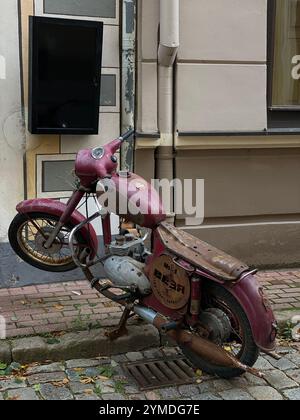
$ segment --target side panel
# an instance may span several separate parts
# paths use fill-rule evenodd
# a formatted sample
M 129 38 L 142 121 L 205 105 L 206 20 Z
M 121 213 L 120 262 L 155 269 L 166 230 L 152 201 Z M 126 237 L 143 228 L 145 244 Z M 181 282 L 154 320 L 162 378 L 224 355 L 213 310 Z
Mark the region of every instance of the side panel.
M 65 211 L 67 207 L 67 205 L 58 201 L 53 200 L 49 199 L 37 199 L 31 200 L 24 201 L 18 204 L 16 208 L 19 213 L 23 214 L 37 212 L 46 213 L 60 217 Z M 96 255 L 98 248 L 98 240 L 94 229 L 89 223 L 81 229 L 81 233 L 86 240 L 90 247 L 92 252 L 92 258 Z M 76 209 L 71 216 L 69 220 L 71 224 L 75 226 L 79 224 L 85 220 L 85 217 L 79 212 Z

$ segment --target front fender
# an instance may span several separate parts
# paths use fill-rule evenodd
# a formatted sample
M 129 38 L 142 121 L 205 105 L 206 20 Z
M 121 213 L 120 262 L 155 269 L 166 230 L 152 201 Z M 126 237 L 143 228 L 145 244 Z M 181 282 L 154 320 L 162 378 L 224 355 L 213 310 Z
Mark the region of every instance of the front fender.
M 259 283 L 253 275 L 250 274 L 236 284 L 225 284 L 223 285 L 237 300 L 243 308 L 248 317 L 251 326 L 254 339 L 256 344 L 262 351 L 269 352 L 275 350 L 276 326 L 277 325 L 273 311 L 267 298 L 264 293 L 263 287 Z
M 48 199 L 36 199 L 32 200 L 27 200 L 22 202 L 18 204 L 16 208 L 18 212 L 22 214 L 33 213 L 46 213 L 54 216 L 61 217 L 65 211 L 67 207 L 67 205 L 59 201 Z M 91 258 L 94 258 L 96 256 L 98 249 L 98 241 L 96 233 L 94 229 L 91 224 L 86 224 L 80 231 L 80 232 L 91 250 Z M 70 218 L 69 223 L 75 227 L 86 219 L 81 213 L 75 210 Z

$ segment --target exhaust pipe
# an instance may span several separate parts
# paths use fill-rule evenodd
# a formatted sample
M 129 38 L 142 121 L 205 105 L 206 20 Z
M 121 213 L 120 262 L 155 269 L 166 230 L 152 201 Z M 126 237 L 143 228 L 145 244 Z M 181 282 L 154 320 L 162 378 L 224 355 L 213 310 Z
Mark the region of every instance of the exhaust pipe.
M 168 322 L 160 315 L 154 311 L 136 304 L 133 308 L 134 313 L 141 317 L 145 321 L 155 326 L 160 332 L 163 331 L 171 338 L 180 345 L 186 346 L 200 357 L 208 362 L 221 367 L 225 367 L 237 369 L 250 373 L 255 376 L 261 378 L 265 377 L 262 373 L 255 369 L 243 364 L 231 354 L 212 342 L 190 332 L 179 328 L 165 331 L 164 327 Z

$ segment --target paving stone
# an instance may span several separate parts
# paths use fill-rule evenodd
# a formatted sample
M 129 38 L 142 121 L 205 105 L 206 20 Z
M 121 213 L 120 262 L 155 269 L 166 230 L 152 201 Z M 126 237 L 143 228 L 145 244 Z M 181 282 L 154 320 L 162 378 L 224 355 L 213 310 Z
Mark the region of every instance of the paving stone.
M 35 391 L 31 388 L 21 388 L 19 389 L 9 390 L 7 393 L 7 399 L 10 400 L 10 399 L 15 400 L 39 400 L 39 399 Z
M 100 365 L 100 361 L 96 359 L 79 359 L 77 360 L 70 360 L 66 362 L 66 366 L 68 369 L 77 368 L 82 368 L 95 367 Z
M 146 394 L 145 395 L 146 399 L 151 401 L 160 400 L 162 398 L 161 395 L 157 392 L 159 391 L 149 391 L 144 393 Z
M 216 391 L 216 389 L 214 385 L 214 381 L 210 380 L 212 381 L 206 381 L 198 385 L 198 387 L 200 394 L 214 393 L 212 392 Z
M 92 368 L 83 369 L 85 370 L 81 373 L 80 374 L 85 376 L 94 378 L 100 375 L 100 371 L 98 366 L 98 368 L 96 367 L 90 367 Z
M 287 355 L 287 358 L 296 365 L 300 368 L 300 353 L 296 352 L 298 353 L 295 353 Z
M 96 381 L 95 386 L 98 387 L 102 395 L 103 394 L 108 394 L 115 393 L 115 386 L 110 385 L 106 385 L 104 382 Z
M 124 395 L 123 395 L 119 393 L 114 393 L 110 394 L 106 394 L 105 397 L 102 398 L 105 400 L 125 400 L 125 399 Z
M 178 388 L 172 387 L 168 387 L 170 388 L 165 388 L 160 390 L 160 393 L 163 399 L 168 400 L 179 398 L 182 395 L 186 395 L 185 393 L 181 393 L 181 395 L 177 389 Z M 199 395 L 199 391 L 197 389 L 198 393 Z
M 4 400 L 2 393 L 0 393 L 0 401 L 3 400 Z
M 114 357 L 113 355 L 111 359 L 117 363 L 123 363 L 128 362 L 128 360 L 126 356 L 127 355 L 122 354 L 120 355 L 116 355 Z
M 43 399 L 48 400 L 70 400 L 74 399 L 72 394 L 71 393 L 67 388 L 63 387 L 56 387 L 51 384 L 46 383 L 48 384 L 42 384 L 40 388 L 40 393 Z
M 192 400 L 203 401 L 214 401 L 221 400 L 223 399 L 218 396 L 210 393 L 205 393 L 200 395 L 192 397 Z
M 199 394 L 199 390 L 198 386 L 194 385 L 181 385 L 183 386 L 179 386 L 178 389 L 179 393 L 183 396 L 192 397 L 193 395 L 197 395 Z
M 168 347 L 164 348 L 163 347 L 163 351 L 165 355 L 170 357 L 179 355 L 180 353 L 179 354 L 179 349 L 175 347 L 174 348 Z
M 148 359 L 157 359 L 162 357 L 163 355 L 162 351 L 161 351 L 158 349 L 151 349 L 143 352 L 144 357 Z
M 243 388 L 247 387 L 248 383 L 247 379 L 243 376 L 241 377 L 234 378 L 230 380 L 228 380 L 228 382 L 232 388 Z
M 1 380 L 0 381 L 0 391 L 6 391 L 11 389 L 15 389 L 22 388 L 26 387 L 26 383 L 25 380 L 17 380 L 14 378 L 7 378 L 9 379 Z
M 298 370 L 293 370 L 287 371 L 285 372 L 288 377 L 289 377 L 300 385 L 300 369 L 296 369 Z
M 64 372 L 53 372 L 51 373 L 45 373 L 35 374 L 27 377 L 27 378 L 29 385 L 46 383 L 53 382 L 58 382 L 63 381 L 66 377 L 66 376 Z
M 284 391 L 283 392 L 284 396 L 290 400 L 300 400 L 300 389 L 298 386 L 297 388 L 291 389 Z
M 75 382 L 75 381 L 79 382 L 81 380 L 80 373 L 82 372 L 78 372 L 72 369 L 67 369 L 66 372 L 67 375 L 70 380 Z
M 222 379 L 218 379 L 213 381 L 213 388 L 215 392 L 220 392 L 228 390 L 230 390 L 232 387 L 229 381 L 227 380 Z
M 145 400 L 146 398 L 145 399 L 145 394 L 141 393 L 139 394 L 132 394 L 128 397 L 130 401 L 131 400 Z
M 69 387 L 72 393 L 75 394 L 81 394 L 85 392 L 87 390 L 93 390 L 94 388 L 94 386 L 90 384 L 83 384 L 79 382 L 76 382 L 72 381 L 70 382 L 69 383 Z
M 224 391 L 220 393 L 220 396 L 225 400 L 237 401 L 238 400 L 254 400 L 254 398 L 247 392 L 243 390 L 237 389 L 231 389 L 233 390 Z
M 298 367 L 293 362 L 286 357 L 281 358 L 280 360 L 276 360 L 271 357 L 267 356 L 267 360 L 272 364 L 272 366 L 283 371 L 292 370 L 290 369 L 295 369 Z
M 264 386 L 257 386 L 255 387 L 251 387 L 247 388 L 247 390 L 252 397 L 253 397 L 257 400 L 267 401 L 272 400 L 283 400 L 283 398 L 281 394 L 273 388 L 272 387 Z
M 51 363 L 53 364 L 44 365 L 29 367 L 26 372 L 28 375 L 35 374 L 44 373 L 63 372 L 64 370 L 65 369 L 63 364 L 61 363 Z
M 143 359 L 144 357 L 144 355 L 140 352 L 130 352 L 126 354 L 127 359 L 132 362 L 135 362 Z
M 246 373 L 244 376 L 246 379 L 249 385 L 256 386 L 260 386 L 258 385 L 265 386 L 267 385 L 266 381 L 262 378 L 258 378 L 258 377 L 251 374 L 250 373 Z
M 139 390 L 137 386 L 131 385 L 125 385 L 124 390 L 125 388 L 125 393 L 128 394 L 135 394 L 139 392 Z
M 274 368 L 269 362 L 269 361 L 264 358 L 260 356 L 257 361 L 254 367 L 258 370 L 261 371 L 269 370 L 273 370 Z
M 96 400 L 100 400 L 101 398 L 94 393 L 90 394 L 79 394 L 75 395 L 75 400 L 83 401 L 86 400 L 91 400 L 95 401 Z
M 278 390 L 283 390 L 289 388 L 293 388 L 297 386 L 297 383 L 286 376 L 284 372 L 278 370 L 276 371 L 270 371 L 266 373 L 265 378 L 268 383 L 273 387 Z

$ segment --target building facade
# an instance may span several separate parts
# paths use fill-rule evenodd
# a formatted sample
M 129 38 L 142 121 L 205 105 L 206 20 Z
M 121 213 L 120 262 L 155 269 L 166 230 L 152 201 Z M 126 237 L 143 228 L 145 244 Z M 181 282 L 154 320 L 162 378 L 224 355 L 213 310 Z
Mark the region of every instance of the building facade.
M 135 148 L 124 148 L 121 158 L 123 166 L 134 167 L 135 171 L 148 179 L 156 178 L 205 179 L 205 222 L 198 226 L 185 226 L 185 215 L 169 215 L 179 227 L 243 259 L 251 265 L 266 266 L 291 266 L 300 264 L 300 189 L 298 181 L 300 177 L 300 2 L 295 0 L 67 0 L 1 0 L 0 29 L 0 205 L 0 285 L 38 279 L 51 281 L 59 278 L 33 270 L 14 257 L 7 242 L 7 228 L 15 213 L 15 204 L 25 198 L 48 197 L 65 200 L 70 193 L 71 169 L 78 149 L 102 144 L 118 135 L 134 122 L 137 132 Z M 99 136 L 31 135 L 27 128 L 28 100 L 28 17 L 32 15 L 104 21 L 104 41 Z M 67 279 L 79 273 L 62 277 Z

